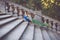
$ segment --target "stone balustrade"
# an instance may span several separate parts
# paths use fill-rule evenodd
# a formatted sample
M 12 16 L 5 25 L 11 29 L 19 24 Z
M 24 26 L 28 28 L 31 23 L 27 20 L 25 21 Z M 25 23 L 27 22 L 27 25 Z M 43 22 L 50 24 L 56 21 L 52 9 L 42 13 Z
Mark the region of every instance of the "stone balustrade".
M 44 15 L 41 16 L 43 16 L 45 21 L 48 19 L 49 20 L 49 24 L 51 24 L 52 21 L 53 25 L 53 27 L 52 25 L 53 29 L 59 30 L 57 31 L 60 31 L 60 21 L 57 20 Z M 56 26 L 57 24 L 57 28 Z

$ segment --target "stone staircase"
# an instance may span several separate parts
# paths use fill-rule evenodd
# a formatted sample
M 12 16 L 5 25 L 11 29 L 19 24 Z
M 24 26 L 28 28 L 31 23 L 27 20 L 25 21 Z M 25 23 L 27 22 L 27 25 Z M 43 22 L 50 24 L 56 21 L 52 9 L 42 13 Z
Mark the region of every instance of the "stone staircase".
M 57 33 L 55 32 L 50 30 L 42 29 L 38 26 L 31 23 L 28 23 L 27 21 L 24 21 L 24 19 L 23 18 L 19 18 L 16 16 L 11 15 L 11 13 L 8 13 L 8 12 L 7 13 L 0 13 L 0 40 L 60 40 L 60 34 Z M 2 8 L 3 9 L 2 12 L 4 12 L 4 8 Z M 22 9 L 24 9 L 21 5 Z M 15 5 L 15 4 L 14 5 Z M 26 9 L 26 8 L 25 8 Z
M 58 34 L 49 30 L 41 29 L 40 28 L 40 27 L 35 25 L 31 23 L 28 23 L 26 20 L 25 22 L 23 18 L 21 19 L 16 18 L 18 17 L 14 17 L 10 15 L 0 15 L 0 20 L 1 18 L 0 23 L 0 40 L 60 40 L 60 34 Z

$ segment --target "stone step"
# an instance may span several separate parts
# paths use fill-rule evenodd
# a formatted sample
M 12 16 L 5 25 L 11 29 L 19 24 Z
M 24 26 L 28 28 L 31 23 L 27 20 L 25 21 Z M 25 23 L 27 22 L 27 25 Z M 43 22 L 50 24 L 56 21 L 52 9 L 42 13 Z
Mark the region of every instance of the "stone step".
M 59 34 L 55 32 L 51 31 L 55 36 L 57 40 L 60 40 L 60 34 Z
M 33 40 L 34 29 L 34 25 L 33 24 L 29 24 L 29 25 L 25 31 L 23 35 L 19 40 Z
M 51 40 L 51 39 L 46 30 L 42 30 L 42 33 L 44 40 Z
M 0 21 L 0 26 L 4 25 L 17 19 L 17 17 L 13 17 L 3 20 Z
M 0 13 L 0 15 L 6 15 L 6 13 Z
M 51 31 L 47 31 L 51 39 L 52 40 L 57 40 L 55 36 Z
M 0 29 L 0 38 L 1 38 L 6 35 L 16 27 L 21 23 L 22 23 L 23 19 L 19 20 L 17 20 L 8 24 L 1 28 Z M 18 29 L 18 31 L 19 31 L 19 30 Z
M 13 16 L 9 15 L 0 15 L 0 20 L 5 19 Z
M 43 38 L 41 30 L 39 27 L 35 27 L 35 33 L 34 40 L 43 40 Z
M 22 35 L 28 24 L 28 22 L 24 22 L 21 24 L 12 31 L 7 35 L 3 38 L 1 39 L 4 40 L 19 40 L 19 39 Z

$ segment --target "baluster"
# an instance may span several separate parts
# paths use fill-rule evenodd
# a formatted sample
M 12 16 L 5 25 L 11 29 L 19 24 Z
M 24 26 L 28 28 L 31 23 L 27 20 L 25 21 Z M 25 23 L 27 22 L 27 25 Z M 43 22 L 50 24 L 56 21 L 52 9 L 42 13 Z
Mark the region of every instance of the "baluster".
M 10 7 L 9 11 L 12 12 L 12 5 L 10 3 Z
M 20 10 L 18 6 L 17 9 L 17 15 L 19 18 L 20 14 L 19 16 Z
M 49 21 L 49 30 L 51 30 L 51 21 Z
M 58 28 L 57 30 L 58 26 L 58 23 L 55 23 L 55 27 L 56 27 L 55 29 L 57 32 Z
M 16 14 L 14 13 L 15 9 L 14 5 L 10 5 L 12 6 L 12 14 Z
M 51 29 L 53 29 L 53 21 L 50 21 L 51 25 Z
M 57 28 L 57 32 L 60 33 L 60 24 L 58 22 L 57 26 L 58 24 Z
M 10 11 L 9 12 L 10 6 L 8 2 L 5 2 L 5 11 L 6 9 L 9 13 Z
M 20 12 L 19 13 L 21 18 L 23 18 L 23 14 L 21 9 L 19 10 Z
M 28 10 L 27 12 L 26 10 L 24 15 L 28 16 Z
M 36 14 L 31 13 L 31 18 L 33 19 L 35 15 Z
M 49 25 L 49 19 L 46 19 L 46 23 Z M 48 29 L 50 27 L 48 26 L 47 26 Z
M 7 11 L 10 12 L 9 9 L 10 9 L 10 5 L 8 3 L 8 6 Z
M 5 1 L 5 10 L 7 10 L 8 4 L 9 3 Z
M 45 19 L 44 21 L 44 17 L 41 17 L 42 22 L 44 23 Z
M 25 12 L 23 9 L 21 9 L 22 13 L 22 18 L 24 16 Z

